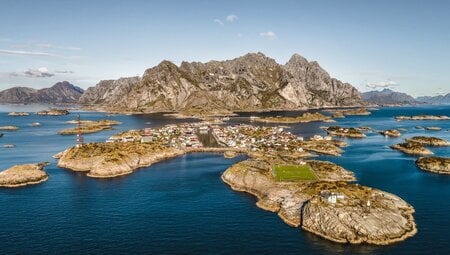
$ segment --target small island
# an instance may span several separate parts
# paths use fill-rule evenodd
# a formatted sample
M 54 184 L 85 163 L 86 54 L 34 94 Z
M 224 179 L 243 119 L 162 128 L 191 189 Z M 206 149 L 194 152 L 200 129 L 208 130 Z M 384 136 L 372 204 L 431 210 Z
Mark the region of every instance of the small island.
M 450 158 L 442 157 L 422 157 L 415 161 L 418 168 L 425 171 L 441 174 L 450 174 Z
M 8 116 L 18 117 L 19 116 L 27 116 L 30 114 L 27 112 L 12 112 L 8 113 Z
M 398 121 L 409 120 L 450 120 L 450 118 L 449 116 L 441 115 L 440 116 L 434 115 L 418 115 L 416 116 L 397 116 L 394 118 Z
M 52 109 L 48 110 L 45 110 L 36 112 L 37 115 L 50 116 L 57 116 L 68 115 L 69 113 L 69 111 L 64 109 Z
M 314 122 L 318 121 L 333 122 L 332 118 L 328 116 L 326 116 L 318 112 L 312 113 L 306 112 L 299 116 L 293 117 L 254 117 L 250 120 L 255 122 L 274 123 L 285 124 L 300 123 Z
M 37 184 L 46 181 L 48 177 L 47 173 L 42 169 L 49 163 L 39 163 L 37 164 L 31 164 L 17 165 L 0 172 L 0 187 L 19 187 L 28 185 Z
M 439 131 L 443 129 L 441 127 L 431 126 L 429 127 L 425 127 L 426 130 L 433 131 Z
M 11 126 L 0 126 L 0 130 L 11 131 L 15 131 L 19 129 L 17 126 L 13 126 L 9 125 Z
M 413 216 L 414 208 L 397 196 L 378 190 L 352 183 L 355 179 L 353 173 L 339 166 L 329 162 L 312 160 L 299 160 L 286 162 L 276 158 L 260 157 L 262 158 L 253 158 L 236 164 L 227 169 L 222 176 L 222 180 L 234 190 L 249 193 L 257 197 L 257 206 L 265 210 L 277 213 L 284 222 L 293 227 L 298 227 L 327 239 L 335 242 L 356 244 L 363 243 L 385 245 L 404 240 L 414 235 L 417 231 Z
M 397 144 L 390 146 L 393 150 L 394 149 L 398 150 L 407 154 L 414 155 L 431 155 L 434 153 L 433 152 L 426 148 L 420 143 L 418 142 L 408 141 L 404 143 Z
M 337 126 L 333 126 L 325 128 L 325 130 L 329 135 L 333 136 L 337 136 L 353 138 L 364 138 L 365 136 L 365 134 L 360 130 L 362 129 L 352 128 L 348 128 Z
M 414 142 L 419 143 L 425 146 L 438 146 L 436 147 L 443 146 L 450 146 L 450 142 L 447 141 L 443 139 L 434 137 L 418 136 L 413 136 L 415 137 L 407 138 L 406 141 L 409 142 Z
M 390 130 L 380 131 L 379 132 L 379 133 L 385 136 L 392 137 L 397 137 L 401 136 L 401 134 L 398 130 L 394 129 L 388 129 Z
M 99 132 L 104 130 L 108 130 L 112 129 L 112 126 L 121 124 L 121 122 L 110 120 L 105 119 L 103 120 L 96 120 L 98 121 L 90 120 L 81 120 L 79 121 L 80 127 L 77 127 L 65 129 L 58 132 L 58 134 L 63 135 L 74 135 L 80 132 L 84 134 L 88 133 L 92 133 Z M 78 120 L 71 120 L 73 121 L 69 121 L 66 123 L 73 124 L 78 124 Z
M 356 108 L 358 109 L 354 109 L 336 110 L 330 110 L 328 111 L 332 112 L 332 118 L 345 118 L 345 116 L 366 116 L 371 114 L 372 113 L 365 108 Z

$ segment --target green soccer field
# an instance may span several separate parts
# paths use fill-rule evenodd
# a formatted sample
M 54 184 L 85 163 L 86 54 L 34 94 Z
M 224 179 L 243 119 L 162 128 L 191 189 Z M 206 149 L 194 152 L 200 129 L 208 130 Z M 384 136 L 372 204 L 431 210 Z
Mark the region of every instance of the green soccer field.
M 273 173 L 276 180 L 281 181 L 314 181 L 318 179 L 314 172 L 309 165 L 277 165 L 273 167 Z

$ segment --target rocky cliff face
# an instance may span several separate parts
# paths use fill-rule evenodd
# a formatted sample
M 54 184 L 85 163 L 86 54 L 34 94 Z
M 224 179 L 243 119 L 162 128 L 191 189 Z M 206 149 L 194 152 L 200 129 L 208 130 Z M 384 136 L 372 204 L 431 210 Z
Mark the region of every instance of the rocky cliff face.
M 370 103 L 382 105 L 391 104 L 414 104 L 418 102 L 411 96 L 405 93 L 399 92 L 394 91 L 390 89 L 384 89 L 381 91 L 372 91 L 361 93 L 361 98 L 365 101 L 369 102 Z
M 15 87 L 1 91 L 0 92 L 0 103 L 26 104 L 33 103 L 57 104 L 62 103 L 77 103 L 82 94 L 83 94 L 84 90 L 66 81 L 56 83 L 56 84 L 51 87 L 38 90 L 32 88 L 24 87 Z
M 280 109 L 295 109 L 307 107 L 347 106 L 361 104 L 359 92 L 349 84 L 341 82 L 333 78 L 315 62 L 309 62 L 304 58 L 296 54 L 284 65 L 280 65 L 273 59 L 267 57 L 261 53 L 251 53 L 235 59 L 223 61 L 211 61 L 206 63 L 192 62 L 182 62 L 179 67 L 168 61 L 164 61 L 155 67 L 146 70 L 142 78 L 137 77 L 106 81 L 102 81 L 93 88 L 89 88 L 80 99 L 80 103 L 92 105 L 99 109 L 114 111 L 138 111 L 145 112 L 168 111 L 188 112 L 192 113 Z

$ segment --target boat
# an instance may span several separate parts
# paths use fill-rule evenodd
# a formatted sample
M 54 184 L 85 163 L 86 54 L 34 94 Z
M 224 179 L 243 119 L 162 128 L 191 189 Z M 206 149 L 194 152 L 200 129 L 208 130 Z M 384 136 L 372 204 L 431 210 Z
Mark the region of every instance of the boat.
M 4 144 L 3 147 L 6 148 L 13 148 L 16 146 L 13 144 Z

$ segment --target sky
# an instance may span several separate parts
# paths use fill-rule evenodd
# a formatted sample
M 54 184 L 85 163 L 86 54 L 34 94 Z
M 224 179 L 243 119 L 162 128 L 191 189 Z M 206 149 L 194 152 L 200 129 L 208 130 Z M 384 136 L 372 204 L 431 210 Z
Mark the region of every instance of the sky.
M 200 0 L 196 1 L 180 0 L 143 1 L 135 0 L 119 1 L 109 0 L 45 1 L 0 0 L 0 90 L 16 86 L 27 86 L 37 88 L 48 87 L 59 81 L 67 80 L 83 88 L 93 86 L 101 80 L 140 75 L 163 60 L 170 60 L 179 65 L 182 61 L 201 61 L 233 59 L 249 52 L 261 52 L 284 65 L 295 52 L 317 62 L 335 78 L 352 84 L 361 91 L 389 88 L 416 96 L 450 93 L 450 1 L 402 1 L 334 0 L 300 1 Z

